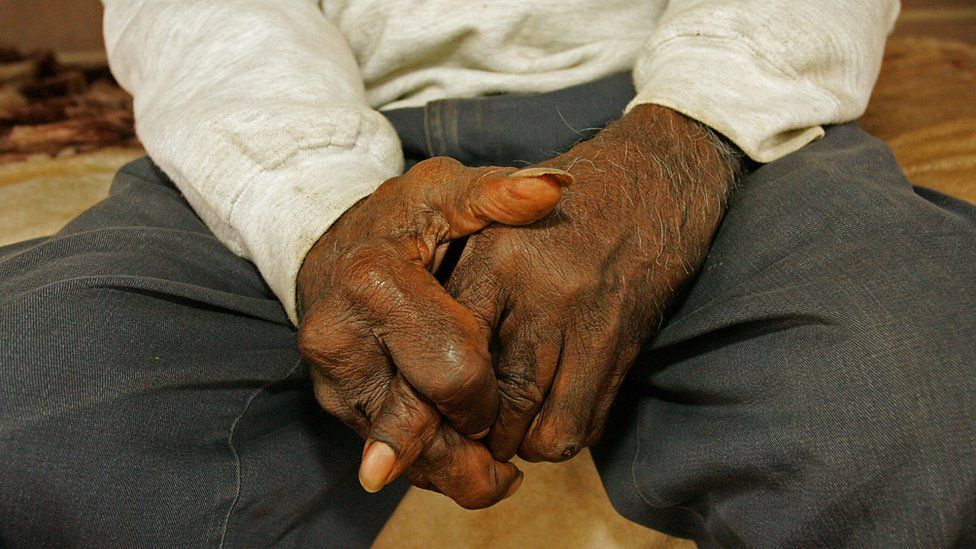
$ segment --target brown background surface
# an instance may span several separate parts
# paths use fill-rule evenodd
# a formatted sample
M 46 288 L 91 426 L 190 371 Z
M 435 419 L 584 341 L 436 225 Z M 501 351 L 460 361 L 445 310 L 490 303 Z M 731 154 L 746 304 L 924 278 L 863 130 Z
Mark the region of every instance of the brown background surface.
M 0 43 L 14 44 L 26 49 L 44 47 L 64 52 L 96 50 L 102 48 L 101 25 L 101 2 L 97 0 L 0 0 Z M 924 35 L 972 42 L 976 42 L 976 2 L 972 0 L 904 0 L 902 14 L 899 20 L 897 34 Z
M 27 50 L 38 48 L 46 48 L 64 52 L 99 50 L 103 47 L 101 25 L 101 0 L 0 0 L 0 44 L 11 44 Z

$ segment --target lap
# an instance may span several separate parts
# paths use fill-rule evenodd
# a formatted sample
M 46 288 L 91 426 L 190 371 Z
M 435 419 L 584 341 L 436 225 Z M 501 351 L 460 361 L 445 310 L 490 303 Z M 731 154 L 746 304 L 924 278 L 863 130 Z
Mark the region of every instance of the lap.
M 636 364 L 606 439 L 593 453 L 614 503 L 627 517 L 677 535 L 758 545 L 916 539 L 920 543 L 952 542 L 973 514 L 974 392 L 974 216 L 972 208 L 912 190 L 884 146 L 850 126 L 829 129 L 825 139 L 749 175 L 736 192 L 704 268 L 673 317 Z M 399 485 L 367 500 L 355 480 L 360 441 L 314 405 L 285 314 L 252 265 L 234 256 L 209 232 L 158 170 L 144 159 L 120 172 L 110 197 L 53 237 L 0 250 L 0 354 L 3 371 L 0 393 L 0 540 L 93 545 L 104 540 L 246 544 L 330 539 L 339 544 L 365 544 L 379 528 L 403 490 Z M 559 150 L 569 143 L 512 143 L 471 152 L 470 163 L 509 163 Z M 419 143 L 441 143 L 421 134 L 412 148 L 407 117 L 398 127 L 406 149 L 431 155 Z M 493 115 L 497 103 L 486 97 L 470 117 Z M 514 130 L 524 121 L 520 111 L 499 124 Z M 609 113 L 594 122 L 571 119 L 567 126 L 597 127 Z M 553 108 L 549 114 L 563 121 L 567 111 Z
M 943 545 L 976 537 L 976 472 L 971 465 L 976 448 L 976 207 L 910 186 L 886 146 L 850 124 L 828 129 L 826 137 L 743 178 L 699 276 L 662 330 L 634 366 L 601 445 L 592 451 L 608 492 L 618 511 L 636 521 L 671 534 L 730 545 L 926 545 Z M 443 153 L 471 164 L 521 165 L 544 159 L 586 136 L 573 128 L 600 128 L 615 117 L 634 95 L 628 78 L 616 77 L 529 98 L 497 96 L 436 102 L 421 110 L 387 112 L 412 160 Z
M 145 158 L 127 166 L 115 178 L 110 196 L 53 236 L 0 250 L 0 352 L 3 374 L 0 391 L 0 538 L 8 543 L 95 545 L 110 540 L 123 543 L 202 544 L 305 543 L 327 539 L 341 544 L 366 545 L 378 531 L 403 489 L 367 501 L 355 477 L 361 441 L 341 424 L 321 412 L 312 398 L 287 317 L 252 265 L 231 253 L 210 233 L 163 174 Z
M 976 472 L 971 465 L 976 443 L 976 208 L 926 191 L 914 192 L 885 146 L 852 125 L 831 128 L 823 140 L 747 176 L 735 194 L 703 269 L 669 322 L 636 363 L 615 419 L 618 428 L 594 453 L 607 488 L 618 509 L 634 520 L 673 534 L 729 545 L 953 544 L 959 536 L 973 536 Z

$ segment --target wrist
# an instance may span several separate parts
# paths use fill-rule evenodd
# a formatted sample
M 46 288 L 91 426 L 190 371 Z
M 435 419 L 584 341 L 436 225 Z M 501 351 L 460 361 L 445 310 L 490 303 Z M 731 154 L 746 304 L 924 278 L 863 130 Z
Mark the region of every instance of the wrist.
M 318 295 L 322 293 L 326 285 L 327 267 L 334 259 L 335 253 L 340 249 L 339 242 L 343 240 L 342 235 L 349 233 L 348 227 L 355 224 L 356 212 L 370 197 L 366 197 L 358 201 L 346 210 L 318 239 L 309 250 L 302 262 L 296 277 L 296 301 L 297 315 L 300 322 Z
M 691 184 L 713 196 L 718 195 L 723 204 L 743 168 L 745 155 L 723 136 L 702 123 L 668 107 L 652 104 L 642 104 L 634 107 L 620 119 L 606 128 L 598 137 L 605 141 L 604 148 L 614 157 L 613 161 L 651 179 L 643 182 L 652 184 L 665 178 L 669 179 L 672 185 Z
M 662 147 L 663 151 L 687 154 L 699 152 L 701 148 L 708 148 L 715 151 L 717 158 L 710 158 L 707 154 L 701 161 L 716 161 L 727 164 L 733 176 L 738 175 L 742 168 L 744 155 L 740 149 L 723 135 L 705 124 L 670 108 L 654 104 L 641 104 L 635 106 L 616 122 L 606 129 L 610 136 L 620 138 L 641 141 L 647 143 L 679 143 L 695 146 L 675 147 Z
M 618 178 L 622 192 L 639 193 L 644 200 L 634 202 L 646 210 L 637 212 L 634 218 L 659 229 L 658 254 L 669 254 L 671 269 L 654 269 L 658 276 L 668 281 L 663 286 L 676 287 L 700 266 L 715 230 L 724 213 L 728 198 L 743 165 L 741 152 L 705 125 L 670 108 L 651 104 L 636 106 L 596 137 L 605 165 L 621 168 L 626 177 Z

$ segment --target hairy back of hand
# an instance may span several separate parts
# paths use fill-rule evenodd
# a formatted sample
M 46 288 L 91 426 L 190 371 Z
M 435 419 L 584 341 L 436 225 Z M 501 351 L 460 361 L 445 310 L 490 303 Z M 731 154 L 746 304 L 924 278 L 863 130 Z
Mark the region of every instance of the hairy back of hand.
M 733 154 L 704 126 L 664 107 L 640 106 L 596 136 L 543 165 L 567 169 L 576 179 L 552 214 L 527 227 L 491 226 L 471 238 L 447 286 L 451 294 L 474 314 L 484 332 L 493 334 L 493 362 L 501 393 L 500 411 L 487 441 L 495 459 L 505 461 L 517 453 L 526 460 L 564 461 L 598 440 L 616 392 L 644 342 L 663 321 L 669 301 L 700 266 L 722 214 L 738 165 Z

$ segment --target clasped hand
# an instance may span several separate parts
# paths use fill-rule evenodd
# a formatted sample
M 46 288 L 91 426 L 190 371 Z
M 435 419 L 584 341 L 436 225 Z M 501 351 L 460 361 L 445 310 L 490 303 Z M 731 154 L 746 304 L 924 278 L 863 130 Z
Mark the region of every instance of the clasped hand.
M 466 167 L 449 158 L 433 158 L 390 180 L 346 212 L 312 248 L 299 273 L 299 349 L 308 362 L 317 402 L 366 439 L 359 477 L 366 490 L 376 491 L 403 474 L 415 486 L 440 491 L 468 509 L 488 506 L 516 492 L 523 475 L 509 460 L 516 454 L 530 461 L 567 459 L 598 440 L 618 389 L 641 346 L 662 323 L 670 301 L 700 266 L 725 207 L 725 200 L 739 166 L 723 145 L 701 125 L 664 107 L 640 106 L 590 140 L 532 169 Z M 448 281 L 442 286 L 433 276 L 452 240 L 470 237 Z

